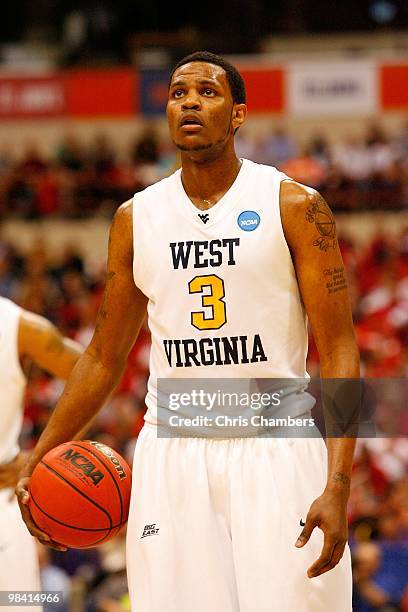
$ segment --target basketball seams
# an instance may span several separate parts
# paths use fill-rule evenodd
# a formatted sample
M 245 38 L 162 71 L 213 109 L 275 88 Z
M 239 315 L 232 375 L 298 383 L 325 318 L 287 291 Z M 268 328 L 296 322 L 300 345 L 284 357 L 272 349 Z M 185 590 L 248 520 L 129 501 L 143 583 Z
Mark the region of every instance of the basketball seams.
M 36 500 L 34 494 L 29 494 L 34 504 L 38 509 L 42 513 L 53 521 L 65 527 L 76 530 L 80 531 L 93 532 L 106 531 L 110 531 L 119 527 L 123 527 L 123 524 L 112 525 L 112 527 L 92 528 L 85 528 L 71 525 L 60 520 L 49 514 L 40 506 Z
M 120 507 L 120 520 L 119 524 L 122 524 L 123 520 L 123 501 L 121 491 L 114 474 L 111 471 L 111 467 L 109 464 L 105 463 L 104 459 L 94 452 L 91 449 L 76 442 L 69 444 L 74 447 L 77 447 L 90 453 L 94 457 L 104 466 L 111 477 L 113 481 L 117 491 L 119 497 Z
M 31 493 L 31 498 L 34 504 L 40 512 L 46 516 L 53 521 L 69 529 L 72 529 L 76 531 L 93 531 L 91 532 L 99 531 L 103 531 L 107 532 L 100 538 L 92 542 L 82 546 L 81 545 L 69 546 L 71 548 L 75 548 L 82 549 L 91 548 L 102 543 L 106 540 L 116 536 L 126 523 L 126 522 L 121 524 L 112 526 L 112 528 L 102 528 L 98 529 L 86 528 L 75 527 L 58 520 L 44 511 L 39 505 L 35 499 L 35 498 Z M 116 528 L 116 533 L 112 535 L 112 531 Z
M 87 496 L 84 492 L 79 489 L 62 475 L 60 474 L 43 460 L 41 460 L 40 463 L 42 465 L 48 470 L 50 471 L 61 480 L 73 489 L 88 501 L 104 513 L 108 518 L 110 526 L 105 529 L 112 529 L 112 525 L 113 521 L 109 513 L 106 509 L 101 506 L 91 498 Z

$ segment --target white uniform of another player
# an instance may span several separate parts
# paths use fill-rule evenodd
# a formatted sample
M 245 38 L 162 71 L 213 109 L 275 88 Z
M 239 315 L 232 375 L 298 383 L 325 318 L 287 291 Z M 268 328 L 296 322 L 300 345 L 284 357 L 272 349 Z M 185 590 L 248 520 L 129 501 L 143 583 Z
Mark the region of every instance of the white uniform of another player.
M 128 527 L 128 574 L 132 609 L 136 612 L 298 612 L 349 612 L 351 608 L 351 566 L 348 546 L 338 567 L 319 577 L 309 580 L 305 571 L 320 555 L 324 534 L 316 528 L 306 546 L 300 549 L 294 547 L 311 502 L 322 493 L 326 483 L 326 449 L 322 438 L 261 437 L 250 427 L 212 428 L 180 428 L 179 437 L 162 437 L 170 428 L 170 415 L 157 379 L 178 379 L 178 391 L 185 391 L 182 378 L 213 379 L 287 379 L 288 388 L 292 379 L 306 378 L 307 333 L 306 318 L 280 216 L 279 204 L 280 182 L 287 177 L 275 169 L 245 160 L 232 187 L 209 211 L 199 211 L 184 192 L 180 171 L 133 197 L 134 282 L 148 298 L 149 324 L 152 336 L 146 422 L 138 440 L 135 453 L 131 509 Z M 289 394 L 292 417 L 308 415 L 311 407 L 310 396 L 298 389 Z
M 0 297 L 0 458 L 0 463 L 7 463 L 13 460 L 19 452 L 18 439 L 21 430 L 23 418 L 23 402 L 26 380 L 21 368 L 18 353 L 18 331 L 21 309 L 9 300 Z M 35 541 L 30 535 L 21 517 L 20 511 L 15 496 L 10 500 L 12 489 L 2 489 L 0 495 L 0 591 L 36 591 L 40 589 L 39 573 Z M 30 610 L 42 610 L 41 607 L 30 607 Z M 21 609 L 11 606 L 10 610 Z

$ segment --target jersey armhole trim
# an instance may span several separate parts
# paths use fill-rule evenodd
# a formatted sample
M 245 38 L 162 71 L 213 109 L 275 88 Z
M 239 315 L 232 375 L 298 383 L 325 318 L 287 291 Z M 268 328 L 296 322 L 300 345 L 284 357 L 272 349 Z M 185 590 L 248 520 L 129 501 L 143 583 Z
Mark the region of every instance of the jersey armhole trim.
M 285 177 L 281 179 L 279 186 L 278 202 L 279 214 L 281 232 L 291 260 L 292 262 L 293 267 L 294 267 L 294 263 L 290 247 L 289 246 L 285 233 L 283 223 L 281 209 L 281 195 L 282 183 L 285 182 L 295 182 L 289 177 Z
M 19 352 L 19 341 L 20 325 L 22 314 L 23 316 L 24 309 L 20 308 L 20 310 L 17 321 L 16 342 L 15 359 L 18 371 L 23 380 L 26 385 L 28 381 L 28 378 L 23 369 Z

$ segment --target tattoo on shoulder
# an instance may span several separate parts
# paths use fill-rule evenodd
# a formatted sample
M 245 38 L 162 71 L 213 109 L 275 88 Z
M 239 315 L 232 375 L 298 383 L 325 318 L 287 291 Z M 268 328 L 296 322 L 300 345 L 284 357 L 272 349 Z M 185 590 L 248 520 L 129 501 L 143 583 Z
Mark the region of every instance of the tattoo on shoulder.
M 317 194 L 315 201 L 308 207 L 305 215 L 307 221 L 314 224 L 319 235 L 315 239 L 312 244 L 321 250 L 326 252 L 330 249 L 334 249 L 337 245 L 337 241 L 334 217 L 329 207 L 321 195 Z
M 340 472 L 335 472 L 335 473 L 333 476 L 333 481 L 339 483 L 346 485 L 350 484 L 350 478 L 346 475 Z
M 325 284 L 328 294 L 332 294 L 344 290 L 348 287 L 344 272 L 344 267 L 334 267 L 332 268 L 326 268 L 323 272 L 325 279 Z

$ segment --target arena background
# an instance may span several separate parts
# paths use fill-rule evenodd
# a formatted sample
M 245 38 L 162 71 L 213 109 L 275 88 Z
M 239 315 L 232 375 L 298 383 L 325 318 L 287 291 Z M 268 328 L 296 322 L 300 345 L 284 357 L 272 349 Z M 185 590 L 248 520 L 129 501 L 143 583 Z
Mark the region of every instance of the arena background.
M 236 138 L 239 155 L 277 166 L 295 179 L 320 189 L 335 211 L 343 255 L 346 263 L 364 375 L 368 377 L 404 378 L 408 370 L 408 5 L 405 0 L 343 0 L 338 6 L 304 0 L 275 1 L 237 0 L 186 7 L 151 0 L 138 3 L 101 1 L 15 0 L 0 22 L 0 292 L 25 308 L 48 316 L 65 333 L 86 345 L 91 336 L 104 285 L 108 227 L 116 207 L 134 193 L 171 172 L 178 164 L 178 156 L 168 139 L 164 114 L 168 70 L 174 61 L 193 50 L 204 49 L 228 55 L 244 73 L 248 89 L 249 121 Z M 407 564 L 408 558 L 407 405 L 395 437 L 358 441 L 349 511 L 350 537 L 353 553 L 356 612 L 408 610 Z M 115 540 L 96 550 L 56 553 L 40 548 L 43 588 L 66 591 L 68 611 L 115 611 L 129 610 L 125 572 L 124 531 Z M 132 352 L 126 372 L 114 395 L 100 413 L 88 436 L 113 446 L 131 460 L 134 443 L 143 422 L 145 385 L 148 372 L 149 334 L 145 326 Z M 63 387 L 31 367 L 21 445 L 32 448 Z M 318 374 L 318 356 L 311 337 L 308 372 Z

